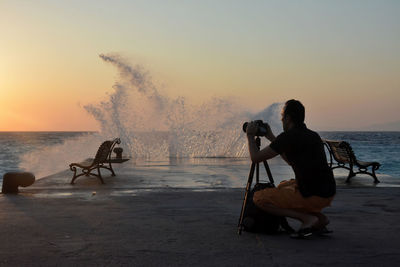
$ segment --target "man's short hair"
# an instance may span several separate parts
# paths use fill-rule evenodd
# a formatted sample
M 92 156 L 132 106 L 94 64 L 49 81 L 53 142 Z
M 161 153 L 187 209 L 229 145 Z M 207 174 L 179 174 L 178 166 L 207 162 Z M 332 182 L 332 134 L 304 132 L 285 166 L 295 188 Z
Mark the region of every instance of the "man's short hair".
M 285 116 L 289 115 L 291 119 L 295 125 L 299 125 L 303 123 L 304 123 L 305 115 L 305 109 L 303 105 L 300 101 L 292 99 L 290 100 L 289 100 L 285 103 L 284 112 L 284 116 Z

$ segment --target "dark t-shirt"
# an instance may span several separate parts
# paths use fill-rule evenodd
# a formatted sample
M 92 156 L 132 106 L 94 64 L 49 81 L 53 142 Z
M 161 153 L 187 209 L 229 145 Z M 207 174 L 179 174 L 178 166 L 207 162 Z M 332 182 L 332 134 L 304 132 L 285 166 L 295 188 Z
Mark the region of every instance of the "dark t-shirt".
M 273 150 L 279 154 L 284 154 L 294 171 L 296 180 L 301 194 L 305 197 L 313 196 L 330 197 L 336 193 L 336 186 L 332 171 L 328 165 L 324 149 L 323 143 L 320 137 L 317 133 L 310 130 L 303 124 L 278 135 L 277 138 L 269 145 Z

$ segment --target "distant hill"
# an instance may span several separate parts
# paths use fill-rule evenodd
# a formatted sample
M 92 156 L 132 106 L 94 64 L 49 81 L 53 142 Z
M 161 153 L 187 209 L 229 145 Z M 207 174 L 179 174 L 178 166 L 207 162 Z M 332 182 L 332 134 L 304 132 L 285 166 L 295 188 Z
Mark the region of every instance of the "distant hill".
M 393 122 L 377 124 L 373 124 L 365 127 L 361 127 L 360 130 L 365 131 L 400 131 L 400 121 L 397 121 Z

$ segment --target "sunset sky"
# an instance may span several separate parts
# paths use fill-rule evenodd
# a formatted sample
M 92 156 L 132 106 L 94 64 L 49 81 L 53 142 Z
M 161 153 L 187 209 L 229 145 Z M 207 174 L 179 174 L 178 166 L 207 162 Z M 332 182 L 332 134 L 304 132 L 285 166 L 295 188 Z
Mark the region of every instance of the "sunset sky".
M 133 65 L 141 64 L 161 86 L 159 90 L 172 97 L 183 96 L 195 103 L 205 101 L 212 96 L 233 97 L 256 112 L 275 102 L 283 102 L 291 98 L 299 99 L 306 107 L 307 125 L 318 130 L 356 130 L 366 126 L 400 121 L 400 1 L 316 1 L 236 1 L 232 0 L 174 1 L 170 0 L 124 1 L 12 1 L 0 0 L 0 131 L 99 130 L 96 121 L 86 113 L 83 106 L 104 100 L 118 76 L 116 69 L 101 60 L 98 54 L 117 53 Z

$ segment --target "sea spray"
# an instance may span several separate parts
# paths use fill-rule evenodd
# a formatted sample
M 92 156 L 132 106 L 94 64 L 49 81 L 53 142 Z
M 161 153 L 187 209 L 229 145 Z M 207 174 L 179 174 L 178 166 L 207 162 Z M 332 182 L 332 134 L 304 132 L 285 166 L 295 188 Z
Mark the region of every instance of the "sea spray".
M 19 168 L 23 170 L 31 172 L 35 174 L 36 178 L 40 178 L 67 169 L 69 164 L 73 162 L 80 162 L 85 159 L 92 157 L 102 141 L 103 137 L 94 133 L 88 133 L 80 136 L 66 139 L 63 143 L 59 144 L 43 146 L 39 149 L 20 155 L 20 161 Z
M 88 104 L 83 107 L 97 121 L 100 127 L 99 133 L 68 140 L 59 145 L 47 147 L 42 150 L 29 153 L 22 156 L 20 167 L 33 172 L 38 177 L 66 169 L 71 162 L 77 162 L 89 157 L 93 157 L 98 147 L 102 141 L 120 137 L 125 155 L 133 159 L 160 160 L 171 158 L 218 157 L 247 157 L 248 153 L 245 135 L 242 130 L 243 123 L 250 120 L 261 119 L 270 124 L 273 131 L 278 134 L 281 130 L 280 121 L 280 110 L 283 104 L 277 103 L 273 104 L 256 114 L 252 114 L 236 100 L 229 98 L 214 97 L 197 106 L 189 102 L 182 96 L 173 97 L 165 95 L 154 82 L 149 72 L 139 65 L 133 66 L 116 54 L 101 54 L 99 58 L 117 68 L 119 77 L 113 86 L 111 91 L 102 102 Z
M 241 143 L 237 144 L 236 140 L 241 134 L 241 124 L 251 115 L 232 100 L 215 97 L 199 106 L 188 103 L 186 99 L 182 97 L 173 98 L 162 94 L 152 79 L 151 75 L 140 66 L 132 66 L 120 56 L 115 54 L 107 55 L 101 54 L 100 58 L 116 67 L 120 78 L 113 86 L 114 91 L 110 94 L 108 100 L 99 104 L 91 104 L 84 108 L 98 120 L 103 133 L 110 133 L 121 137 L 122 142 L 127 144 L 129 155 L 136 158 L 156 159 L 172 157 L 232 157 L 243 156 L 245 152 Z

